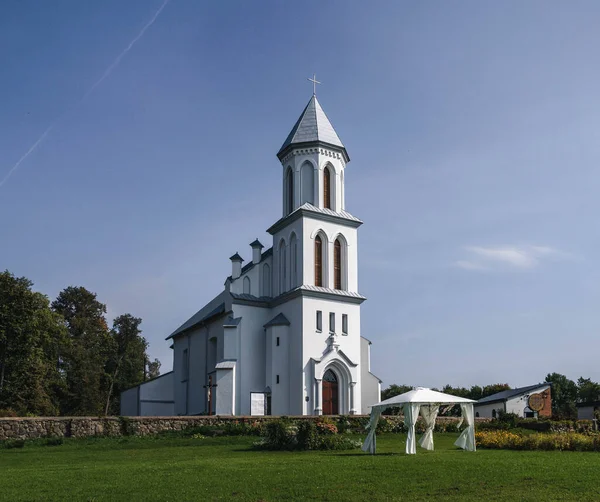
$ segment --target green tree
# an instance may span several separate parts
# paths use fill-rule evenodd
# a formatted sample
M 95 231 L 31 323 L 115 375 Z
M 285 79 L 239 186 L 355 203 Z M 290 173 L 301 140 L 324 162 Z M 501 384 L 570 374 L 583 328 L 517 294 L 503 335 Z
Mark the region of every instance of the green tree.
M 482 390 L 481 398 L 487 397 L 494 394 L 507 390 L 511 389 L 510 385 L 506 383 L 498 383 L 484 386 Z
M 160 376 L 160 370 L 161 364 L 159 360 L 158 359 L 154 359 L 154 361 L 150 361 L 148 357 L 146 360 L 146 379 L 152 379 L 157 377 Z
M 110 382 L 106 401 L 105 414 L 113 413 L 117 415 L 119 411 L 120 393 L 124 390 L 142 382 L 144 378 L 145 366 L 147 359 L 146 351 L 148 343 L 141 335 L 140 325 L 143 320 L 134 317 L 130 314 L 124 314 L 117 317 L 113 322 L 113 327 L 110 332 L 111 342 L 111 350 L 106 367 Z
M 600 383 L 594 382 L 589 378 L 585 379 L 581 377 L 577 380 L 578 400 L 580 402 L 591 402 L 600 401 Z
M 58 410 L 58 400 L 65 383 L 59 365 L 59 350 L 66 345 L 66 334 L 61 318 L 50 309 L 49 300 L 45 295 L 31 290 L 33 283 L 25 277 L 16 278 L 9 271 L 0 273 L 0 408 L 13 408 L 18 414 L 55 415 Z
M 67 415 L 99 415 L 103 413 L 111 377 L 106 374 L 106 365 L 111 349 L 111 341 L 105 317 L 106 306 L 97 300 L 95 294 L 82 287 L 68 287 L 62 291 L 51 305 L 54 311 L 62 315 L 67 329 L 69 342 L 61 357 L 62 368 L 66 378 L 66 391 L 61 403 L 61 413 Z
M 545 382 L 551 383 L 552 407 L 552 413 L 555 418 L 566 419 L 573 419 L 577 417 L 576 407 L 576 403 L 578 395 L 578 389 L 575 383 L 564 375 L 557 373 L 551 373 L 546 376 Z
M 381 399 L 382 401 L 403 393 L 408 392 L 414 388 L 410 386 L 404 385 L 391 384 L 388 388 L 384 389 L 381 393 Z

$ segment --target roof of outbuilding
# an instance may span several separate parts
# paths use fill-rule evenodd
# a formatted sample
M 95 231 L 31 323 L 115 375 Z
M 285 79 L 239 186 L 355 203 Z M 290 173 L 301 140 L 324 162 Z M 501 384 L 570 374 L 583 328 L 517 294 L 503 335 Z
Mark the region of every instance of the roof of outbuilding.
M 322 108 L 315 95 L 313 95 L 281 147 L 277 155 L 279 156 L 287 149 L 293 145 L 298 144 L 314 143 L 318 142 L 327 144 L 342 150 L 348 155 L 343 144 Z
M 543 383 L 514 389 L 510 389 L 488 396 L 477 401 L 477 404 L 482 404 L 500 401 L 504 401 L 519 395 L 524 394 L 541 387 L 551 385 L 548 383 Z

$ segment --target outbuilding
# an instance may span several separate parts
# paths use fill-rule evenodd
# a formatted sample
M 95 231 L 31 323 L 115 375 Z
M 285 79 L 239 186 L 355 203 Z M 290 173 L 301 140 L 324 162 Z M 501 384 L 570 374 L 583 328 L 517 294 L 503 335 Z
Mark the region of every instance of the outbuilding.
M 551 390 L 551 383 L 542 383 L 536 385 L 506 390 L 486 397 L 479 400 L 475 403 L 475 417 L 486 418 L 497 418 L 501 412 L 508 413 L 513 413 L 523 418 L 534 418 L 551 417 L 552 413 Z

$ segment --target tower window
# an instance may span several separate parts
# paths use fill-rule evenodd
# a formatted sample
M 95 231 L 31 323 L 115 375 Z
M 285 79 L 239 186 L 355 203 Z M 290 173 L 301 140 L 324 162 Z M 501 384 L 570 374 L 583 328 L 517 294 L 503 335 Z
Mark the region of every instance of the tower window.
M 286 176 L 286 213 L 288 214 L 292 212 L 294 207 L 294 187 L 293 172 L 291 168 L 288 168 Z
M 322 330 L 322 311 L 318 310 L 316 312 L 316 330 L 319 332 L 323 331 Z
M 341 251 L 341 244 L 339 240 L 340 239 L 336 239 L 334 246 L 334 289 L 341 290 L 342 288 L 342 280 Z
M 346 314 L 342 314 L 342 333 L 343 335 L 347 335 L 348 333 L 348 315 Z
M 280 337 L 276 337 L 276 346 L 280 346 Z
M 315 239 L 315 286 L 323 286 L 322 275 L 322 250 L 323 246 L 322 245 L 322 240 L 318 234 Z
M 335 313 L 331 312 L 329 315 L 329 330 L 331 333 L 335 333 Z
M 324 208 L 331 209 L 331 176 L 329 168 L 325 166 L 323 173 L 323 204 Z
M 276 375 L 276 383 L 279 384 L 280 382 L 280 376 L 278 375 Z

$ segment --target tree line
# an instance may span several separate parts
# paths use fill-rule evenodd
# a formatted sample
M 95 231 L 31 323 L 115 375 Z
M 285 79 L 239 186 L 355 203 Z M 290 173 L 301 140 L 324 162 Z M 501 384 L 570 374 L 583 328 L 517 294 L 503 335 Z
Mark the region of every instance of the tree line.
M 106 318 L 107 307 L 97 299 L 96 294 L 83 287 L 68 286 L 51 302 L 46 295 L 32 290 L 33 282 L 24 277 L 16 277 L 8 271 L 0 272 L 0 415 L 39 416 L 93 416 L 119 414 L 120 392 L 160 374 L 159 360 L 150 361 L 147 353 L 148 343 L 142 335 L 140 327 L 142 320 L 128 313 L 119 315 L 109 328 Z
M 600 401 L 600 383 L 595 382 L 588 378 L 580 377 L 576 382 L 559 373 L 554 372 L 547 375 L 544 382 L 552 385 L 551 391 L 552 403 L 552 414 L 554 419 L 577 419 L 577 403 L 583 403 Z M 481 386 L 476 385 L 469 388 L 446 385 L 440 389 L 432 389 L 445 393 L 475 400 L 481 399 L 505 390 L 511 390 L 511 385 L 504 383 Z M 412 386 L 392 384 L 382 392 L 381 399 L 384 400 L 412 390 Z

